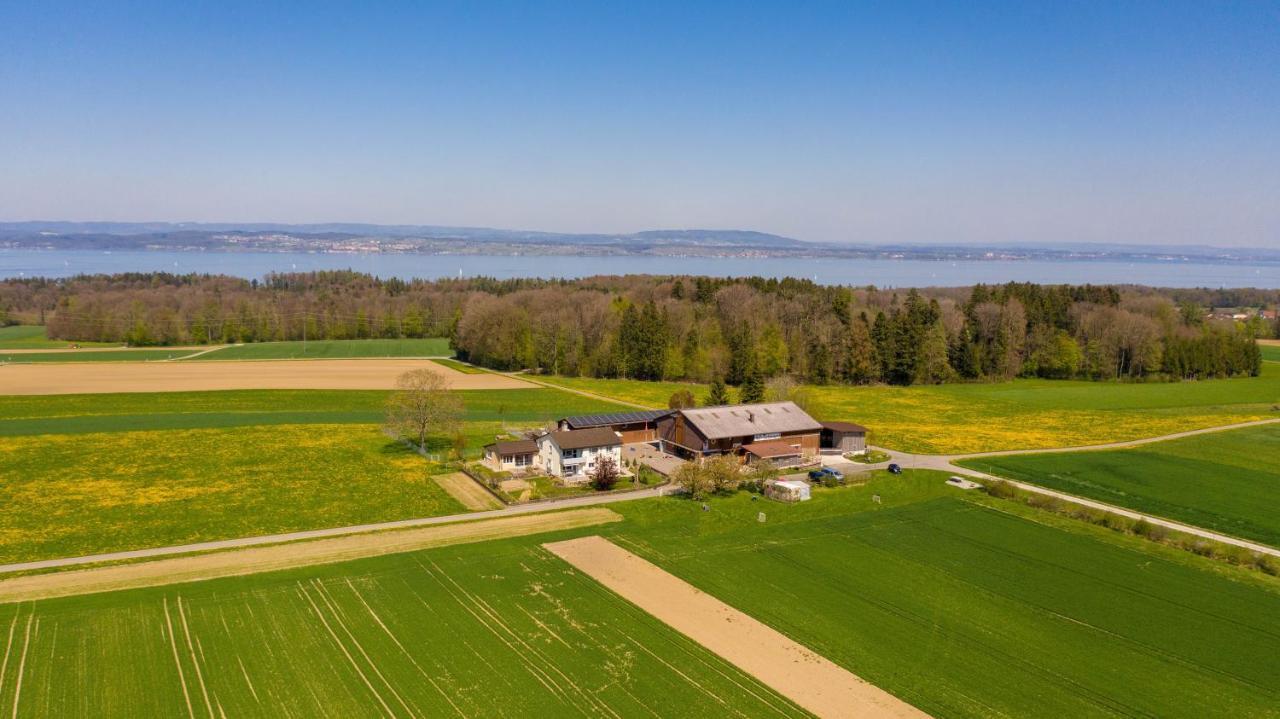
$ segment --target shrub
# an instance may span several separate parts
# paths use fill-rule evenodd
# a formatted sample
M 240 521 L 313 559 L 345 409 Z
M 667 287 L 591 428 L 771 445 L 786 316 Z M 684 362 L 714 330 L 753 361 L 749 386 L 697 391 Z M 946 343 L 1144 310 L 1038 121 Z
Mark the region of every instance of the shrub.
M 599 491 L 607 491 L 613 489 L 619 479 L 618 467 L 612 457 L 606 455 L 599 458 L 590 477 L 590 483 L 593 488 Z
M 1015 498 L 1017 494 L 1017 490 L 1011 483 L 1001 480 L 993 480 L 984 484 L 984 488 L 987 494 L 994 497 L 1005 499 L 1011 499 Z

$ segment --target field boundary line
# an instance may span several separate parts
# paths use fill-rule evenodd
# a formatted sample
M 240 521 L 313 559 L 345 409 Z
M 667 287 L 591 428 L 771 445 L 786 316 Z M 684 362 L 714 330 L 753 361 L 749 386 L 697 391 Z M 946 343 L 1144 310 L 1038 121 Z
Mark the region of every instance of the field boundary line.
M 548 551 L 654 617 L 818 717 L 929 717 L 926 713 L 870 683 L 747 614 L 728 605 L 661 568 L 598 535 L 544 544 Z
M 388 532 L 356 534 L 309 541 L 248 548 L 235 551 L 162 559 L 155 561 L 11 578 L 0 581 L 0 604 L 31 600 L 191 582 L 341 562 L 369 557 L 409 552 L 430 548 L 587 527 L 621 521 L 622 516 L 605 507 L 591 507 L 562 512 L 524 514 L 473 522 L 457 522 L 443 526 L 432 526 Z
M 555 384 L 536 379 L 531 375 L 521 372 L 504 373 L 485 370 L 491 373 L 518 379 L 547 388 L 555 389 L 594 399 L 606 401 L 621 405 L 643 410 L 652 410 L 656 407 L 631 402 L 588 391 Z

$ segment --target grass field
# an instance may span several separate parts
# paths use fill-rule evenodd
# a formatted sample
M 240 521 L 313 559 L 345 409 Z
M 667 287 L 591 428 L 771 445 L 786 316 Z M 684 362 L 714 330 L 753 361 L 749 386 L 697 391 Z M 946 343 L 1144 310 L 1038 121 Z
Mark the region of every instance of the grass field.
M 74 343 L 64 340 L 52 340 L 46 337 L 45 326 L 19 325 L 4 327 L 0 327 L 0 350 L 7 349 L 56 349 L 69 347 Z M 74 342 L 82 347 L 105 347 L 120 346 L 119 343 Z
M 1266 364 L 1261 377 L 1197 382 L 1130 384 L 1040 380 L 1020 380 L 995 384 L 961 384 L 914 387 L 873 386 L 869 387 L 832 386 L 811 388 L 811 411 L 817 419 L 855 421 L 871 428 L 873 443 L 905 451 L 942 454 L 1076 446 L 1158 436 L 1186 430 L 1280 416 L 1272 407 L 1280 404 L 1280 365 Z M 688 384 L 550 377 L 547 382 L 653 407 L 665 407 L 672 392 L 689 387 L 700 401 L 706 396 L 705 388 Z
M 422 339 L 377 339 L 297 341 L 253 343 L 231 346 L 201 355 L 191 361 L 248 360 L 268 360 L 301 358 L 324 359 L 387 357 L 450 356 L 454 353 L 449 347 L 449 338 L 426 338 Z
M 140 430 L 210 428 L 268 424 L 337 423 L 375 423 L 383 420 L 388 392 L 352 390 L 241 390 L 233 391 L 26 396 L 0 396 L 0 437 L 48 433 L 74 433 Z M 534 388 L 506 390 L 472 390 L 462 392 L 466 421 L 541 425 L 567 415 L 619 410 L 619 405 L 552 389 Z
M 1280 494 L 1280 424 L 1257 427 L 1192 437 L 1123 450 L 999 457 L 963 461 L 964 466 L 1086 497 L 1280 547 L 1280 516 L 1275 503 Z
M 1276 362 L 1280 362 L 1280 344 L 1273 344 L 1262 344 L 1260 347 L 1263 359 L 1267 361 Z
M 559 562 L 530 540 L 465 545 L 302 570 L 0 607 L 0 630 L 17 627 L 6 677 L 0 677 L 0 706 L 18 716 L 189 716 L 422 717 L 573 716 L 656 717 L 677 716 L 802 717 L 806 714 L 764 686 Z
M 1280 666 L 1273 658 L 1280 627 L 1280 581 L 1106 530 L 946 487 L 938 473 L 909 472 L 895 479 L 880 475 L 864 486 L 816 491 L 814 501 L 798 505 L 753 502 L 746 494 L 699 503 L 664 498 L 612 505 L 626 520 L 616 524 L 205 582 L 0 606 L 0 633 L 15 628 L 7 674 L 0 682 L 0 707 L 18 706 L 18 716 L 189 716 L 227 716 L 293 713 L 306 716 L 459 715 L 765 716 L 797 714 L 789 703 L 544 552 L 542 542 L 599 533 L 937 717 L 1054 716 L 1266 717 L 1280 704 Z
M 191 349 L 124 349 L 108 351 L 66 352 L 38 352 L 14 354 L 7 354 L 0 348 L 0 363 L 11 363 L 84 362 L 114 362 L 163 361 L 180 359 L 192 355 L 200 351 Z
M 745 496 L 713 501 L 706 513 L 696 503 L 676 501 L 614 506 L 628 521 L 603 531 L 616 542 L 937 717 L 1022 716 L 1159 716 L 1163 717 L 1272 716 L 1280 702 L 1280 668 L 1273 651 L 1280 634 L 1280 582 L 1266 576 L 1253 581 L 1186 552 L 1151 552 L 1149 543 L 1070 521 L 1053 527 L 1038 510 L 1015 515 L 1005 503 L 944 488 L 941 475 L 923 472 L 894 480 L 876 479 L 866 486 L 815 492 L 815 501 L 793 506 L 752 502 Z M 755 521 L 761 509 L 769 514 L 766 524 Z M 883 505 L 872 504 L 872 493 L 882 495 Z
M 6 475 L 0 485 L 0 504 L 6 508 L 0 521 L 0 562 L 16 562 L 209 540 L 461 512 L 466 510 L 429 478 L 425 460 L 384 436 L 376 425 L 279 425 L 266 427 L 13 437 L 0 439 Z
M 465 511 L 427 476 L 444 468 L 407 451 L 381 434 L 386 391 L 272 391 L 0 397 L 0 507 L 0 563 L 424 516 Z M 563 414 L 617 410 L 617 405 L 551 389 L 479 390 L 462 393 L 466 410 L 462 427 L 471 457 L 479 456 L 482 446 L 513 427 L 540 426 Z M 442 459 L 452 450 L 449 437 L 431 437 L 428 450 Z

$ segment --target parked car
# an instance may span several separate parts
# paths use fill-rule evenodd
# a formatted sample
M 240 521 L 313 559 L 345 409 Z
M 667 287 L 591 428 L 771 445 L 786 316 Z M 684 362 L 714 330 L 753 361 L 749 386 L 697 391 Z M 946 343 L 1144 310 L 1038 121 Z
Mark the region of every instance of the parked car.
M 843 474 L 839 471 L 829 467 L 823 467 L 818 469 L 812 470 L 808 474 L 810 480 L 822 482 L 825 479 L 831 479 L 839 482 L 843 482 L 845 478 Z
M 901 474 L 902 470 L 901 466 L 896 463 L 892 463 L 888 465 L 888 471 L 892 474 Z

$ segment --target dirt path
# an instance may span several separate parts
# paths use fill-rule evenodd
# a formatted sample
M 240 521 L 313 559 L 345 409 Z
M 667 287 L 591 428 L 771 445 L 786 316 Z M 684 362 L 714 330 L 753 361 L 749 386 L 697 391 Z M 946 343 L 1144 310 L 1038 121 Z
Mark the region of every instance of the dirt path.
M 591 508 L 561 512 L 527 515 L 414 529 L 355 535 L 124 565 L 14 578 L 0 581 L 0 603 L 5 603 L 196 581 L 312 565 L 332 563 L 373 556 L 597 525 L 622 520 L 621 516 L 606 508 Z
M 349 359 L 337 360 L 226 362 L 188 362 L 36 364 L 0 365 L 0 395 L 32 395 L 90 393 L 188 391 L 250 389 L 391 389 L 399 375 L 409 370 L 427 369 L 443 376 L 454 389 L 515 389 L 532 387 L 530 383 L 501 374 L 467 374 L 422 359 Z
M 542 545 L 546 549 L 611 590 L 819 717 L 924 717 L 928 715 L 871 684 L 744 613 L 703 592 L 653 564 L 599 536 L 592 536 Z
M 433 478 L 437 484 L 466 508 L 476 510 L 485 510 L 501 508 L 504 504 L 468 476 L 459 472 L 437 475 Z

